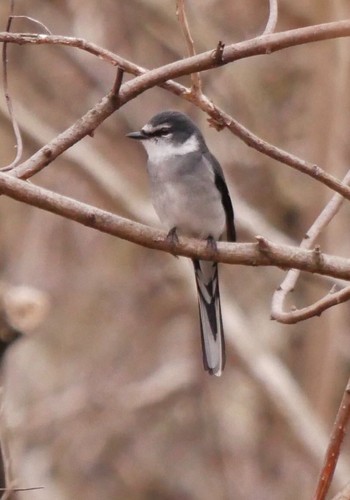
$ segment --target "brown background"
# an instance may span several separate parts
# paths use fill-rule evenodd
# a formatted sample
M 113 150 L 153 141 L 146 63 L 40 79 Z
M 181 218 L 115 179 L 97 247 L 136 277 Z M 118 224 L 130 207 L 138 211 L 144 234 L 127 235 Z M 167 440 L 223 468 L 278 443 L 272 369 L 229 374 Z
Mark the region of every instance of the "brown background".
M 31 285 L 47 293 L 51 310 L 34 336 L 15 345 L 8 356 L 5 373 L 8 432 L 17 486 L 44 486 L 45 490 L 21 494 L 25 500 L 118 499 L 304 500 L 311 497 L 325 445 L 346 380 L 349 364 L 348 305 L 342 305 L 318 318 L 290 327 L 269 321 L 271 296 L 285 275 L 280 269 L 221 266 L 223 313 L 228 340 L 228 363 L 222 379 L 207 376 L 202 370 L 195 288 L 189 262 L 121 241 L 2 197 L 0 201 L 0 278 L 10 285 Z M 221 134 L 208 127 L 204 113 L 161 89 L 151 89 L 113 115 L 98 130 L 39 174 L 32 182 L 133 219 L 158 225 L 150 204 L 143 148 L 124 137 L 127 132 L 140 128 L 154 113 L 170 107 L 189 113 L 202 129 L 209 145 L 224 168 L 236 211 L 239 241 L 252 241 L 257 233 L 279 242 L 299 242 L 332 193 L 315 181 L 261 155 L 224 130 Z M 202 75 L 204 89 L 209 97 L 261 137 L 342 177 L 349 163 L 349 41 L 345 39 L 291 48 L 275 54 L 243 60 Z M 76 49 L 42 46 L 9 46 L 9 77 L 16 113 L 24 135 L 26 157 L 74 122 L 111 88 L 116 69 Z M 182 57 L 187 51 L 175 14 L 174 0 L 33 0 L 16 2 L 16 13 L 36 17 L 57 34 L 83 37 L 150 69 Z M 219 40 L 230 43 L 251 38 L 262 32 L 268 16 L 268 1 L 189 0 L 188 16 L 198 52 L 214 48 Z M 281 0 L 278 31 L 350 17 L 348 1 Z M 346 205 L 321 240 L 323 250 L 345 256 L 349 255 L 349 209 Z M 303 276 L 292 300 L 297 306 L 309 303 L 327 292 L 332 284 L 315 277 Z M 2 98 L 0 118 L 0 165 L 7 165 L 14 157 L 14 139 Z M 338 489 L 350 476 L 350 467 L 345 463 L 334 481 Z M 32 32 L 37 28 L 27 21 L 15 20 L 12 30 Z M 9 2 L 0 2 L 0 21 L 5 28 Z

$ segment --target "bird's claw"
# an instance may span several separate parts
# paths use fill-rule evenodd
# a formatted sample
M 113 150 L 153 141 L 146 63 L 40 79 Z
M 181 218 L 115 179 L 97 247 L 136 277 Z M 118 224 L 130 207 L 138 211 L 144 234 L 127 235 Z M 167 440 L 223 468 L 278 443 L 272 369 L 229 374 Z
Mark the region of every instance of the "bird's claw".
M 171 252 L 177 259 L 178 257 L 175 252 L 176 247 L 179 242 L 179 239 L 177 233 L 177 229 L 178 228 L 174 227 L 168 232 L 166 239 L 169 243 L 171 247 Z

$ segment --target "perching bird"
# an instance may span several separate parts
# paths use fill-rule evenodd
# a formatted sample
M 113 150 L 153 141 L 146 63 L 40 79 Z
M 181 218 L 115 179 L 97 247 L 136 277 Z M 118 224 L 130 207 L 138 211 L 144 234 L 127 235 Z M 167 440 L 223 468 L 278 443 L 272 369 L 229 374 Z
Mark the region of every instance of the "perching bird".
M 215 241 L 223 238 L 229 241 L 235 241 L 236 237 L 232 204 L 221 166 L 209 150 L 199 129 L 187 115 L 176 111 L 165 111 L 156 115 L 138 132 L 128 133 L 128 137 L 142 141 L 148 155 L 147 169 L 150 179 L 153 205 L 162 223 L 169 230 L 169 237 L 176 238 L 177 234 L 202 239 L 207 239 L 209 244 L 215 245 Z M 218 266 L 216 262 L 193 260 L 198 295 L 204 368 L 211 374 L 220 376 L 225 365 L 225 346 L 221 313 L 218 274 Z

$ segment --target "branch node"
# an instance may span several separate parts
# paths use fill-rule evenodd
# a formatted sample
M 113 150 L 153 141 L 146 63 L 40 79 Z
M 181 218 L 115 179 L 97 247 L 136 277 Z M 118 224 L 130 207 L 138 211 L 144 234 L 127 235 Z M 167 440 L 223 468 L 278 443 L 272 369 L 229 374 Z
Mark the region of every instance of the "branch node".
M 178 255 L 176 253 L 176 248 L 179 243 L 179 240 L 176 227 L 173 227 L 168 233 L 164 241 L 170 245 L 170 250 L 171 254 L 177 258 L 178 258 Z
M 220 131 L 227 127 L 225 126 L 227 125 L 225 121 L 222 117 L 218 116 L 210 116 L 207 120 L 209 124 L 210 127 L 214 128 L 218 131 Z
M 316 245 L 313 250 L 312 252 L 316 262 L 319 264 L 323 263 L 322 262 L 322 254 L 321 250 L 320 245 Z
M 268 241 L 262 236 L 258 235 L 254 237 L 257 240 L 258 250 L 263 253 L 268 253 L 270 249 L 270 247 Z
M 314 164 L 313 166 L 312 164 L 312 175 L 317 178 L 318 177 L 322 176 L 323 171 L 322 170 L 318 165 Z
M 118 100 L 119 98 L 119 92 L 122 84 L 124 73 L 124 69 L 119 66 L 118 65 L 116 76 L 111 92 L 111 94 L 113 98 Z
M 213 59 L 216 66 L 220 66 L 224 64 L 225 64 L 224 58 L 223 56 L 225 45 L 225 43 L 220 40 L 219 41 L 216 48 L 214 49 L 212 54 L 211 56 Z
M 44 147 L 42 151 L 44 156 L 49 159 L 50 159 L 52 155 L 52 151 L 51 148 L 48 147 Z

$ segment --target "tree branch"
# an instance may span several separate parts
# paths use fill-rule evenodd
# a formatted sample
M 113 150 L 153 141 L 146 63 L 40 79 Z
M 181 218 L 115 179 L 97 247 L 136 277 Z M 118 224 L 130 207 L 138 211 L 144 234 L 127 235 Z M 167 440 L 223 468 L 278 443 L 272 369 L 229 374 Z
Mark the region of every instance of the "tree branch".
M 276 27 L 278 18 L 278 0 L 269 0 L 269 17 L 266 26 L 261 36 L 266 35 L 273 33 Z
M 158 85 L 192 102 L 206 112 L 220 128 L 226 127 L 249 146 L 254 148 L 264 154 L 312 177 L 350 200 L 350 188 L 344 185 L 336 178 L 328 174 L 318 166 L 300 159 L 260 139 L 222 110 L 216 106 L 205 96 L 193 96 L 189 89 L 175 82 L 165 80 L 189 73 L 199 69 L 208 69 L 217 65 L 216 58 L 217 49 L 192 57 L 149 71 L 130 62 L 110 52 L 84 40 L 70 37 L 24 34 L 0 33 L 0 40 L 20 44 L 25 43 L 38 44 L 47 43 L 73 46 L 94 54 L 112 64 L 117 65 L 126 71 L 139 76 L 121 87 L 119 103 L 108 111 L 103 106 L 99 117 L 99 109 L 93 108 L 95 128 L 116 109 L 152 86 Z M 270 35 L 228 46 L 222 51 L 225 55 L 225 64 L 230 61 L 265 53 L 304 43 L 350 35 L 350 21 L 339 21 Z M 59 146 L 56 139 L 49 144 L 49 157 L 46 157 L 44 148 L 22 166 L 12 172 L 16 177 L 27 178 L 40 170 L 81 138 L 91 133 L 91 127 L 85 127 L 80 131 L 77 140 L 71 135 L 74 125 L 60 136 Z M 75 124 L 80 126 L 90 112 Z M 38 168 L 34 167 L 35 161 L 39 161 Z M 25 173 L 29 166 L 29 175 Z M 63 142 L 65 147 L 60 147 Z
M 113 87 L 112 91 L 82 117 L 70 127 L 60 134 L 49 143 L 44 146 L 28 159 L 11 171 L 11 175 L 23 179 L 27 179 L 39 172 L 61 154 L 84 137 L 88 135 L 92 135 L 95 129 L 120 106 L 120 90 L 117 97 L 115 94 L 115 90 Z
M 0 192 L 14 199 L 59 215 L 100 231 L 146 247 L 191 258 L 197 258 L 233 264 L 238 264 L 252 266 L 275 266 L 288 269 L 292 267 L 309 272 L 350 280 L 350 260 L 335 256 L 319 253 L 316 257 L 314 251 L 300 249 L 284 245 L 276 245 L 261 237 L 257 237 L 258 243 L 235 244 L 224 242 L 217 243 L 218 251 L 214 254 L 205 241 L 187 238 L 181 238 L 179 243 L 169 242 L 164 232 L 132 221 L 70 198 L 57 194 L 45 189 L 15 178 L 7 174 L 0 174 Z
M 285 278 L 273 295 L 271 313 L 271 318 L 285 324 L 292 324 L 304 320 L 313 316 L 320 315 L 325 310 L 333 306 L 348 300 L 350 296 L 350 286 L 337 292 L 332 289 L 327 295 L 310 306 L 299 309 L 294 309 L 291 311 L 285 311 L 285 302 L 288 294 L 293 291 L 300 275 L 300 270 L 292 269 L 287 274 Z M 322 230 L 326 227 L 339 211 L 344 200 L 342 196 L 336 193 L 313 223 L 300 245 L 300 248 L 309 249 L 313 247 Z M 346 184 L 350 182 L 350 170 L 343 179 L 343 183 Z

